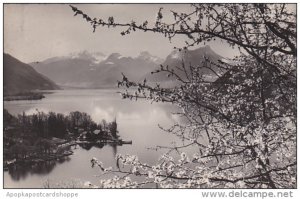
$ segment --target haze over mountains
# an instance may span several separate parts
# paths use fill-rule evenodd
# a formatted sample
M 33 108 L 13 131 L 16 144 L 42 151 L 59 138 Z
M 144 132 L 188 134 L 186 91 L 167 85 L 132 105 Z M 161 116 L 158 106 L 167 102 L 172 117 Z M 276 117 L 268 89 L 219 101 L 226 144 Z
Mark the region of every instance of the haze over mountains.
M 90 88 L 99 88 L 116 86 L 116 81 L 122 78 L 122 72 L 131 79 L 137 81 L 147 73 L 155 69 L 163 60 L 157 57 L 151 55 L 147 52 L 142 52 L 136 57 L 125 57 L 118 53 L 113 53 L 107 56 L 101 53 L 91 53 L 84 51 L 77 54 L 72 54 L 68 56 L 51 58 L 38 63 L 31 63 L 32 66 L 39 72 L 45 75 L 60 85 L 69 87 Z
M 67 56 L 49 58 L 41 62 L 37 62 L 28 64 L 23 63 L 10 55 L 4 53 L 4 94 L 11 94 L 38 89 L 43 90 L 59 89 L 59 86 L 65 87 L 82 88 L 109 88 L 116 87 L 116 82 L 122 78 L 122 73 L 126 75 L 131 81 L 142 81 L 146 78 L 150 82 L 159 82 L 162 84 L 169 85 L 174 83 L 174 77 L 167 77 L 166 73 L 151 74 L 151 72 L 160 68 L 160 64 L 167 66 L 183 77 L 185 76 L 184 72 L 176 68 L 182 66 L 182 60 L 187 67 L 190 63 L 194 66 L 200 65 L 204 59 L 204 56 L 215 62 L 224 58 L 215 53 L 208 45 L 194 50 L 182 51 L 173 51 L 167 56 L 165 60 L 154 56 L 145 51 L 134 57 L 125 57 L 118 53 L 113 53 L 107 56 L 100 52 L 92 53 L 85 51 L 77 53 L 73 53 Z M 212 71 L 204 68 L 200 71 L 206 75 L 212 75 Z
M 12 95 L 17 94 L 22 92 L 26 92 L 34 90 L 46 90 L 59 89 L 59 87 L 52 81 L 48 78 L 41 74 L 36 71 L 31 66 L 20 61 L 8 54 L 4 54 L 3 58 L 4 76 L 4 95 Z
M 107 56 L 99 52 L 95 53 L 92 53 L 85 51 L 77 53 L 73 53 L 67 56 L 61 57 L 55 57 L 36 63 L 31 63 L 32 66 L 40 73 L 48 77 L 60 86 L 80 88 L 95 88 L 114 87 L 116 86 L 116 82 L 122 78 L 122 73 L 126 75 L 130 80 L 137 81 L 141 81 L 145 78 L 151 82 L 165 82 L 173 79 L 171 78 L 167 78 L 166 73 L 155 74 L 151 75 L 151 72 L 161 67 L 160 64 L 167 65 L 174 68 L 179 74 L 184 72 L 179 70 L 175 66 L 180 67 L 183 60 L 186 65 L 191 64 L 195 66 L 199 65 L 204 60 L 204 56 L 209 57 L 212 61 L 216 61 L 223 58 L 223 57 L 215 53 L 208 45 L 195 50 L 181 51 L 175 50 L 170 53 L 165 60 L 151 55 L 151 54 L 145 51 L 140 53 L 137 57 L 125 57 L 118 53 L 113 53 Z M 203 69 L 203 73 L 207 74 L 211 74 L 211 71 Z

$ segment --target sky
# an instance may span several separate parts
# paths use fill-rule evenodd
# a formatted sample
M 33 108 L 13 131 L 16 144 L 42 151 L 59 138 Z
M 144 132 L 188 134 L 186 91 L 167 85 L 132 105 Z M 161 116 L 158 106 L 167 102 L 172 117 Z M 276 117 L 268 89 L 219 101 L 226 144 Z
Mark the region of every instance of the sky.
M 181 36 L 176 37 L 171 43 L 163 35 L 159 34 L 138 31 L 126 36 L 121 36 L 120 32 L 125 29 L 119 28 L 98 28 L 94 34 L 92 28 L 83 18 L 78 16 L 74 17 L 71 9 L 68 4 L 4 4 L 4 52 L 9 54 L 26 63 L 40 61 L 44 60 L 51 57 L 69 55 L 67 54 L 86 50 L 92 52 L 101 52 L 107 55 L 117 52 L 125 56 L 136 56 L 142 51 L 147 51 L 156 56 L 164 58 L 172 51 L 174 46 L 179 47 L 184 46 L 184 41 L 185 37 Z M 163 7 L 164 20 L 171 20 L 172 16 L 170 10 L 189 12 L 192 8 L 187 4 L 90 4 L 78 4 L 77 7 L 92 17 L 107 19 L 108 17 L 114 16 L 116 22 L 129 22 L 133 20 L 141 23 L 146 20 L 153 24 L 156 18 L 156 15 L 160 7 Z M 234 51 L 227 46 L 218 42 L 214 42 L 209 44 L 214 51 L 225 57 L 232 57 Z M 198 47 L 202 47 L 201 43 Z

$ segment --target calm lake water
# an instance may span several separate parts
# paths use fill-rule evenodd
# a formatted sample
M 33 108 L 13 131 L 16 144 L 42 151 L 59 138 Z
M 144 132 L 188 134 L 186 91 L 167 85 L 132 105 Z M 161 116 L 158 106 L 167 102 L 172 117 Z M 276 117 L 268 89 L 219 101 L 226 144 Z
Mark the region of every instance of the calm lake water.
M 32 168 L 18 168 L 17 170 L 4 172 L 4 186 L 7 188 L 43 188 L 45 182 L 48 181 L 53 184 L 57 183 L 74 182 L 84 182 L 89 181 L 96 184 L 99 180 L 99 169 L 91 167 L 90 160 L 95 157 L 102 161 L 106 167 L 115 166 L 115 154 L 126 154 L 137 155 L 142 162 L 153 163 L 158 160 L 163 151 L 148 150 L 148 148 L 160 145 L 165 146 L 169 146 L 174 144 L 173 142 L 180 144 L 181 142 L 178 138 L 159 129 L 158 124 L 164 127 L 169 127 L 181 118 L 171 114 L 175 109 L 172 105 L 166 104 L 150 103 L 149 101 L 141 100 L 136 101 L 122 100 L 116 90 L 61 90 L 55 91 L 51 94 L 46 94 L 44 99 L 33 101 L 12 101 L 4 103 L 4 107 L 12 114 L 16 115 L 25 111 L 26 115 L 36 112 L 37 110 L 46 112 L 51 111 L 67 114 L 72 111 L 79 111 L 88 113 L 98 124 L 103 118 L 109 122 L 116 117 L 117 119 L 119 134 L 123 140 L 133 140 L 132 145 L 114 146 L 106 145 L 101 148 L 97 147 L 83 147 L 77 146 L 74 150 L 74 154 L 67 159 L 63 161 L 50 162 L 46 165 L 42 165 Z

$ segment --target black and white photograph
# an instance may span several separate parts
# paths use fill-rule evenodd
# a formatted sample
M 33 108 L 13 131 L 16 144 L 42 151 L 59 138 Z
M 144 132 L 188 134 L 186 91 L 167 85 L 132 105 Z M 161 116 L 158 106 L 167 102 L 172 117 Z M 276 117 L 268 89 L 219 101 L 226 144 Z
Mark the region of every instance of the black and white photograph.
M 202 3 L 3 3 L 3 130 L 3 189 L 200 189 L 248 189 L 297 189 L 297 3 Z

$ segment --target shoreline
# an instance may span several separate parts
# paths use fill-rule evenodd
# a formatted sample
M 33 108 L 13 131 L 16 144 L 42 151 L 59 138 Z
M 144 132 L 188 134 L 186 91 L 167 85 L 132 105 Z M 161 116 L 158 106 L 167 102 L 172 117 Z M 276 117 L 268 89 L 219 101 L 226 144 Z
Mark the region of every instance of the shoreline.
M 4 93 L 3 100 L 4 101 L 10 101 L 27 100 L 40 100 L 46 97 L 45 96 L 44 94 L 50 94 L 54 92 L 42 91 L 31 91 L 33 92 L 28 92 L 12 94 L 6 95 Z
M 33 95 L 18 95 L 4 96 L 3 99 L 5 101 L 12 101 L 27 100 L 40 100 L 46 97 L 42 94 L 35 94 Z

